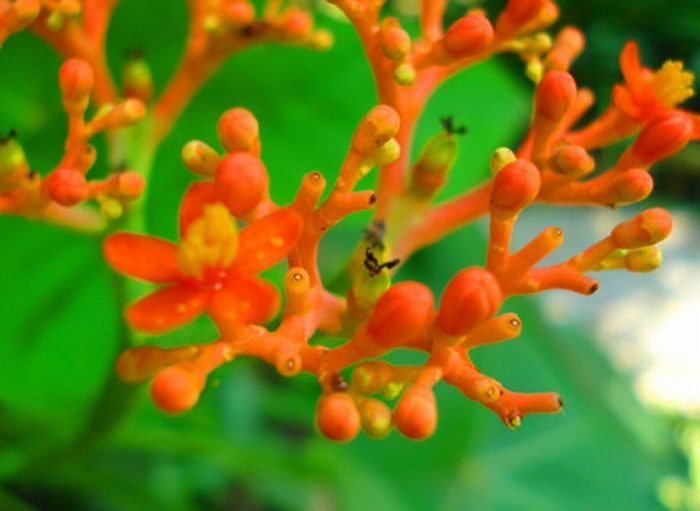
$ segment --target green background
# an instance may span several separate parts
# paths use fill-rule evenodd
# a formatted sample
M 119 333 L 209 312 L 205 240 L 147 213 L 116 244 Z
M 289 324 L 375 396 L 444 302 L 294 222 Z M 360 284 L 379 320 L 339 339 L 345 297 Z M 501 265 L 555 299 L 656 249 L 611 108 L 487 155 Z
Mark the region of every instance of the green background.
M 380 442 L 363 437 L 341 446 L 321 438 L 312 428 L 317 385 L 307 374 L 288 380 L 256 361 L 240 360 L 215 372 L 196 409 L 173 419 L 155 410 L 142 387 L 122 423 L 98 442 L 74 443 L 111 373 L 121 319 L 111 289 L 111 273 L 101 259 L 99 240 L 23 219 L 2 217 L 0 225 L 0 510 L 400 510 L 642 510 L 659 508 L 656 483 L 667 474 L 684 474 L 688 464 L 675 439 L 681 418 L 657 415 L 636 402 L 626 377 L 615 372 L 586 331 L 558 329 L 544 321 L 536 299 L 515 299 L 506 306 L 524 319 L 524 334 L 516 341 L 478 351 L 476 359 L 482 369 L 511 388 L 526 391 L 557 390 L 567 404 L 564 415 L 528 417 L 518 432 L 507 431 L 492 413 L 443 385 L 437 390 L 441 424 L 432 439 L 414 443 L 394 433 Z M 271 174 L 273 198 L 289 202 L 303 173 L 317 168 L 329 178 L 335 176 L 356 123 L 376 102 L 369 70 L 350 25 L 321 16 L 319 22 L 336 33 L 336 45 L 325 54 L 293 47 L 259 46 L 232 58 L 199 93 L 158 152 L 148 192 L 146 215 L 148 232 L 173 238 L 178 200 L 192 178 L 179 161 L 180 147 L 194 137 L 216 145 L 215 124 L 222 111 L 238 104 L 251 109 L 260 120 L 265 162 Z M 517 144 L 529 117 L 531 89 L 515 58 L 501 57 L 478 65 L 448 82 L 429 103 L 417 134 L 418 145 L 438 129 L 438 117 L 451 114 L 469 127 L 457 166 L 444 193 L 449 196 L 484 179 L 490 153 L 498 146 Z M 562 2 L 565 22 L 582 23 L 590 37 L 590 48 L 574 69 L 580 83 L 594 87 L 603 99 L 617 78 L 617 52 L 628 37 L 640 38 L 646 58 L 658 65 L 663 54 L 684 58 L 698 71 L 700 9 L 695 2 L 642 2 L 615 2 Z M 43 43 L 27 33 L 12 37 L 0 52 L 0 133 L 16 127 L 34 169 L 52 169 L 61 153 L 66 128 L 55 77 L 61 60 Z M 127 50 L 143 47 L 159 89 L 169 78 L 184 46 L 187 16 L 184 2 L 121 0 L 108 35 L 109 62 L 117 74 Z M 397 278 L 418 278 L 438 291 L 459 268 L 484 262 L 484 223 L 477 223 L 418 253 Z M 698 189 L 692 148 L 665 166 L 660 192 L 664 202 L 695 202 Z M 360 214 L 341 223 L 322 243 L 322 272 L 330 279 L 345 262 L 369 216 Z M 210 341 L 216 334 L 207 319 L 155 341 L 164 345 Z M 454 4 L 449 15 L 458 15 L 465 8 Z M 278 280 L 284 268 L 275 268 L 269 274 Z M 105 172 L 103 157 L 95 172 Z

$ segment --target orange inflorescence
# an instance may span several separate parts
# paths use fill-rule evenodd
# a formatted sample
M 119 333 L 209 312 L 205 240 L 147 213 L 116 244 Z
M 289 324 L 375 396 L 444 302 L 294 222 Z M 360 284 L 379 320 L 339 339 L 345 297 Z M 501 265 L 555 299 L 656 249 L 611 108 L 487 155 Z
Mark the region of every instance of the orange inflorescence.
M 380 102 L 358 124 L 335 182 L 323 200 L 327 180 L 316 170 L 305 175 L 293 202 L 281 206 L 270 196 L 257 119 L 246 108 L 225 111 L 217 127 L 222 150 L 195 139 L 181 151 L 185 167 L 202 178 L 186 190 L 179 211 L 180 243 L 123 231 L 110 235 L 103 246 L 106 260 L 116 271 L 160 286 L 126 308 L 127 323 L 147 334 L 162 334 L 207 314 L 221 334 L 212 343 L 166 348 L 139 346 L 123 352 L 116 364 L 119 375 L 128 383 L 151 379 L 151 393 L 155 404 L 168 413 L 185 412 L 197 403 L 211 371 L 239 356 L 258 357 L 287 377 L 306 371 L 317 378 L 322 391 L 315 418 L 319 431 L 331 439 L 345 442 L 363 430 L 371 437 L 384 437 L 394 426 L 407 437 L 418 439 L 432 435 L 439 419 L 434 387 L 442 380 L 493 411 L 508 427 L 516 428 L 528 413 L 559 413 L 563 402 L 556 393 L 516 393 L 480 371 L 471 359 L 471 349 L 519 337 L 523 325 L 517 314 L 501 311 L 509 297 L 560 288 L 589 296 L 599 288 L 592 272 L 615 269 L 650 272 L 662 262 L 658 245 L 673 228 L 669 213 L 653 207 L 610 229 L 610 234 L 562 263 L 540 264 L 565 241 L 562 230 L 551 225 L 519 249 L 511 245 L 520 212 L 534 204 L 617 206 L 641 202 L 653 191 L 650 167 L 700 137 L 700 117 L 677 106 L 692 94 L 692 75 L 673 61 L 655 71 L 641 66 L 635 44 L 627 44 L 620 60 L 625 83 L 615 87 L 612 104 L 600 117 L 581 127 L 578 122 L 593 104 L 592 92 L 578 87 L 568 68 L 585 46 L 582 33 L 567 27 L 552 39 L 544 30 L 558 18 L 557 6 L 550 0 L 510 0 L 495 21 L 474 9 L 448 27 L 442 25 L 447 0 L 421 0 L 421 34 L 413 40 L 395 17 L 381 17 L 384 0 L 333 0 L 356 27 L 374 74 Z M 456 160 L 460 127 L 451 119 L 443 119 L 444 130 L 429 140 L 414 163 L 409 160 L 415 125 L 430 94 L 450 75 L 504 51 L 519 55 L 535 87 L 530 128 L 519 149 L 497 148 L 490 162 L 492 177 L 477 188 L 440 204 L 433 204 Z M 141 190 L 136 178 L 126 173 L 115 174 L 100 187 L 84 180 L 92 160 L 86 138 L 95 131 L 133 122 L 153 92 L 138 63 L 124 77 L 130 99 L 99 112 L 89 123 L 82 119 L 94 81 L 90 65 L 71 59 L 63 67 L 60 80 L 71 127 L 64 162 L 43 180 L 32 176 L 13 140 L 4 141 L 0 158 L 0 205 L 9 210 L 13 193 L 33 191 L 47 204 L 69 206 L 99 194 Z M 152 141 L 161 137 L 193 90 L 224 56 L 258 38 L 322 45 L 328 36 L 314 31 L 308 13 L 270 0 L 260 19 L 246 0 L 191 1 L 192 24 L 185 58 L 171 85 L 154 104 Z M 461 269 L 438 295 L 418 281 L 391 283 L 392 272 L 416 250 L 481 216 L 489 216 L 489 238 L 484 265 Z M 373 208 L 376 216 L 348 262 L 349 288 L 341 296 L 325 288 L 318 266 L 318 247 L 324 234 L 348 214 Z M 276 315 L 281 303 L 277 288 L 257 274 L 285 259 L 287 264 L 281 320 L 274 330 L 262 325 Z M 591 150 L 634 137 L 613 167 L 598 171 Z M 424 363 L 409 366 L 393 365 L 380 358 L 399 348 L 425 353 Z M 16 13 L 21 1 L 4 8 L 6 34 L 32 21 Z M 377 192 L 356 190 L 357 183 L 375 167 L 379 171 Z M 345 340 L 332 348 L 316 343 L 315 334 L 325 334 Z M 101 19 L 93 2 L 84 1 L 84 20 Z M 59 8 L 43 6 L 37 20 L 47 22 Z M 69 40 L 75 32 L 58 30 L 51 38 Z M 77 22 L 70 14 L 60 13 L 65 27 Z M 14 198 L 18 208 L 34 202 Z
M 106 104 L 89 119 L 85 118 L 94 82 L 94 74 L 90 66 L 82 59 L 69 59 L 60 68 L 59 83 L 62 94 L 63 106 L 68 117 L 68 132 L 63 156 L 56 167 L 43 176 L 30 168 L 22 148 L 15 138 L 14 132 L 0 140 L 0 212 L 50 220 L 88 229 L 99 227 L 101 219 L 87 208 L 72 208 L 90 199 L 96 200 L 107 217 L 115 217 L 121 214 L 123 206 L 139 197 L 144 190 L 145 182 L 141 175 L 131 170 L 118 169 L 104 179 L 88 179 L 87 175 L 96 160 L 96 150 L 90 143 L 91 138 L 102 132 L 111 131 L 130 126 L 142 119 L 145 114 L 145 108 L 142 102 L 136 99 L 127 99 L 114 104 Z
M 64 155 L 57 167 L 44 176 L 31 169 L 13 132 L 0 138 L 0 212 L 47 220 L 80 229 L 99 230 L 104 228 L 104 220 L 121 216 L 125 206 L 140 195 L 145 185 L 145 168 L 123 169 L 129 157 L 123 149 L 130 137 L 139 137 L 141 146 L 138 152 L 148 160 L 163 137 L 167 135 L 180 114 L 197 91 L 228 57 L 255 44 L 275 42 L 325 49 L 333 42 L 330 33 L 315 28 L 310 13 L 296 6 L 286 6 L 278 0 L 269 0 L 260 14 L 249 0 L 189 0 L 190 22 L 187 45 L 178 69 L 162 91 L 156 94 L 146 59 L 137 52 L 128 56 L 118 87 L 111 75 L 106 62 L 105 37 L 117 0 L 0 0 L 0 48 L 11 34 L 27 28 L 51 45 L 66 59 L 60 71 L 59 81 L 69 126 Z M 107 133 L 113 171 L 107 179 L 87 181 L 86 175 L 97 157 L 89 139 L 101 132 Z M 137 134 L 130 134 L 121 128 L 131 126 L 143 119 Z M 91 99 L 97 112 L 90 120 L 84 119 Z M 99 203 L 100 212 L 84 204 L 89 199 Z M 136 166 L 143 167 L 144 161 L 135 161 Z

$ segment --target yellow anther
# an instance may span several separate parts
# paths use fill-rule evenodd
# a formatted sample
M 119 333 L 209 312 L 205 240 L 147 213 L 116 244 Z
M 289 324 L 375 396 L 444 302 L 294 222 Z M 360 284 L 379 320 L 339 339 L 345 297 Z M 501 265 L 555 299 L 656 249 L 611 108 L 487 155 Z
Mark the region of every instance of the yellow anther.
M 685 101 L 694 95 L 693 85 L 695 77 L 692 72 L 685 70 L 682 62 L 669 60 L 665 62 L 659 70 L 654 73 L 653 80 L 653 86 L 657 97 L 660 101 L 668 106 L 675 106 Z
M 214 204 L 206 207 L 203 215 L 192 223 L 187 232 L 186 238 L 181 243 L 178 255 L 178 262 L 184 275 L 203 280 L 205 269 L 210 268 L 226 269 L 233 261 L 238 251 L 238 233 L 237 228 L 226 207 L 221 204 Z

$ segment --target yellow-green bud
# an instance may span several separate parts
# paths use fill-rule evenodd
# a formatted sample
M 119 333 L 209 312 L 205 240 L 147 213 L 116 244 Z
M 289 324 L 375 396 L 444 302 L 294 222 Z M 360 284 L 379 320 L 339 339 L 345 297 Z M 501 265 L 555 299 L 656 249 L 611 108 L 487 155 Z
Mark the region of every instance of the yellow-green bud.
M 131 56 L 125 63 L 122 74 L 122 84 L 124 92 L 127 97 L 132 97 L 147 102 L 151 99 L 153 92 L 153 85 L 152 76 L 150 68 L 144 59 L 139 56 Z
M 413 84 L 415 80 L 416 76 L 416 71 L 414 67 L 408 62 L 404 62 L 397 66 L 394 72 L 394 76 L 398 84 L 404 86 L 409 86 Z
M 624 265 L 627 270 L 633 272 L 649 272 L 654 270 L 661 265 L 663 258 L 661 250 L 655 246 L 650 246 L 631 250 L 624 256 Z
M 450 171 L 456 160 L 459 148 L 456 137 L 451 133 L 444 131 L 432 137 L 422 149 L 417 165 L 423 171 L 433 173 L 446 173 Z
M 401 149 L 396 139 L 395 138 L 391 138 L 383 145 L 379 149 L 374 156 L 375 165 L 379 168 L 384 167 L 396 161 L 400 157 Z
M 20 179 L 27 173 L 28 167 L 25 154 L 21 146 L 14 138 L 14 133 L 6 137 L 0 137 L 0 190 L 5 187 L 11 187 L 17 184 Z
M 501 147 L 496 150 L 492 155 L 490 162 L 490 168 L 492 175 L 496 175 L 500 170 L 517 159 L 515 153 L 510 149 L 505 147 Z
M 181 154 L 185 166 L 191 171 L 202 176 L 211 177 L 216 173 L 216 169 L 220 159 L 219 154 L 212 148 L 204 142 L 197 140 L 192 140 L 183 147 Z

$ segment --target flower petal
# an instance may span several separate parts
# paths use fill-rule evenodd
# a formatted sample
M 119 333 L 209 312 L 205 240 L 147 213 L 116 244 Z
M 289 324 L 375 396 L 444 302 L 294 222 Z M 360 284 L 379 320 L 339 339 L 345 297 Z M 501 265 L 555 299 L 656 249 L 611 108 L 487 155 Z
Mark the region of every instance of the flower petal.
M 180 279 L 180 271 L 177 264 L 177 248 L 175 244 L 166 240 L 152 236 L 121 232 L 111 235 L 105 241 L 103 247 L 104 256 L 109 265 L 119 272 L 136 278 L 155 283 L 175 282 Z
M 191 223 L 203 215 L 204 206 L 218 202 L 215 186 L 212 182 L 200 181 L 190 185 L 186 191 L 181 202 L 179 210 L 179 230 L 181 238 L 184 238 Z
M 621 85 L 617 84 L 613 87 L 612 96 L 613 103 L 616 107 L 628 116 L 637 119 L 641 119 L 643 115 L 641 110 L 633 97 L 628 90 L 628 89 Z
M 214 294 L 208 304 L 207 311 L 217 324 L 232 324 L 263 323 L 271 319 L 278 310 L 280 302 L 279 292 L 272 284 L 255 276 L 235 273 L 230 276 L 222 289 Z
M 238 255 L 232 266 L 236 271 L 247 273 L 257 273 L 275 264 L 285 257 L 296 244 L 302 234 L 303 221 L 300 215 L 294 210 L 290 208 L 284 208 L 261 219 L 254 221 L 241 231 L 239 235 L 239 250 Z
M 145 332 L 155 334 L 164 333 L 193 320 L 202 312 L 207 304 L 211 292 L 201 290 L 189 284 L 182 283 L 162 288 L 132 303 L 126 310 L 125 315 L 128 322 L 133 328 Z
M 625 81 L 629 88 L 632 95 L 639 93 L 643 87 L 643 82 L 644 70 L 641 64 L 639 53 L 639 47 L 635 41 L 628 41 L 623 48 L 620 57 L 620 67 Z

